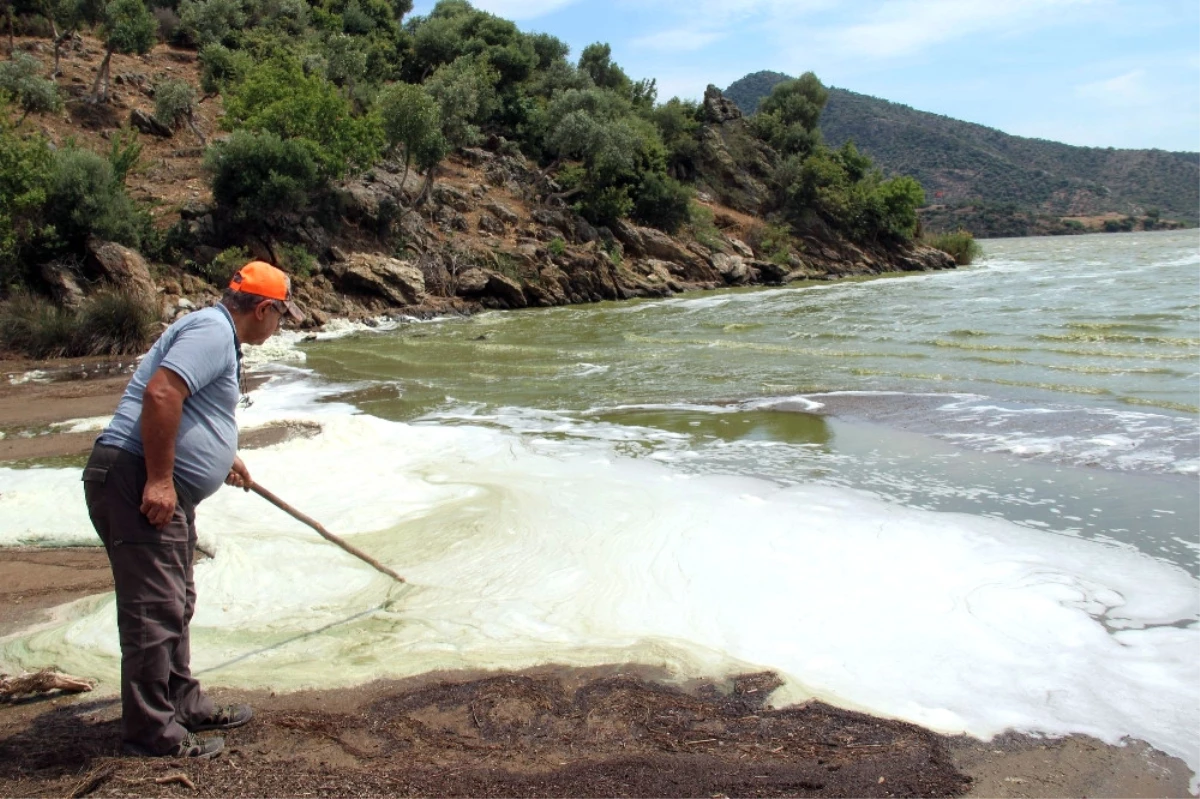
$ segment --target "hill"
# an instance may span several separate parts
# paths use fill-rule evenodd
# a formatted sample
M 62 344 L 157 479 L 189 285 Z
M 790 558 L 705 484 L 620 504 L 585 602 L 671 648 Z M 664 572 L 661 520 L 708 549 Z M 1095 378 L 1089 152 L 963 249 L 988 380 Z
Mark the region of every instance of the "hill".
M 780 157 L 714 87 L 703 103 L 655 103 L 651 86 L 630 80 L 599 46 L 571 65 L 562 43 L 520 33 L 514 25 L 460 3 L 446 2 L 432 15 L 374 29 L 378 55 L 387 41 L 408 43 L 408 61 L 395 57 L 389 68 L 431 75 L 423 82 L 380 79 L 369 94 L 342 73 L 342 48 L 358 47 L 357 80 L 364 80 L 366 46 L 349 35 L 286 25 L 258 31 L 240 47 L 183 42 L 170 15 L 141 53 L 112 51 L 90 30 L 72 32 L 55 44 L 26 17 L 0 65 L 0 85 L 13 87 L 16 100 L 0 100 L 0 349 L 38 357 L 134 353 L 158 324 L 216 299 L 233 269 L 253 256 L 288 270 L 313 327 L 335 317 L 369 318 L 382 314 L 428 315 L 669 295 L 678 291 L 955 266 L 954 259 L 915 240 L 917 198 L 901 198 L 865 220 L 795 203 L 784 207 L 766 185 Z M 463 27 L 448 39 L 463 48 L 477 44 L 466 32 L 490 24 L 524 55 L 524 67 L 507 75 L 484 66 L 473 56 L 422 48 L 427 34 L 440 43 L 447 25 Z M 854 194 L 869 202 L 889 186 L 870 185 Z M 781 224 L 787 213 L 807 221 L 794 229 Z M 113 286 L 133 302 L 111 306 Z M 412 60 L 423 54 L 438 66 L 417 68 Z M 113 336 L 92 334 L 93 320 Z M 135 320 L 126 328 L 104 320 Z
M 1010 135 L 987 127 L 921 111 L 903 105 L 833 87 L 819 124 L 826 143 L 836 147 L 850 139 L 886 173 L 914 175 L 925 189 L 930 205 L 921 212 L 927 229 L 938 230 L 964 226 L 978 236 L 1019 235 L 1130 228 L 1129 217 L 1175 220 L 1194 226 L 1200 219 L 1200 153 L 1082 147 Z M 725 93 L 747 113 L 752 113 L 761 98 L 788 76 L 777 72 L 756 72 L 733 83 Z

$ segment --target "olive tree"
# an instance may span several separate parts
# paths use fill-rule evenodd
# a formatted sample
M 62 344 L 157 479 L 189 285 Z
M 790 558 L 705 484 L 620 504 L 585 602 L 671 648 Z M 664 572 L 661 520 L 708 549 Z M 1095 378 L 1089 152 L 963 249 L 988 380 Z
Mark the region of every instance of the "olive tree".
M 132 54 L 146 54 L 156 42 L 156 22 L 142 0 L 111 0 L 105 8 L 102 30 L 106 51 L 92 88 L 92 98 L 94 102 L 107 102 L 111 59 L 113 53 Z

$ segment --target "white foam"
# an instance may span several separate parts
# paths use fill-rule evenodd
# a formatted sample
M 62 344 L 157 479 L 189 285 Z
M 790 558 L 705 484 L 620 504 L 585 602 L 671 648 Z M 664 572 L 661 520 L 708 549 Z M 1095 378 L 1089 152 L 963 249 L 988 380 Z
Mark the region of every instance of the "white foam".
M 279 385 L 248 410 L 260 416 L 320 413 L 322 434 L 246 454 L 256 480 L 410 578 L 411 588 L 398 588 L 256 496 L 226 488 L 200 506 L 199 524 L 218 552 L 196 568 L 200 600 L 193 626 L 193 664 L 209 683 L 280 688 L 344 684 L 455 667 L 521 667 L 547 662 L 586 664 L 635 658 L 693 675 L 771 667 L 788 678 L 777 702 L 813 697 L 950 731 L 987 737 L 1011 728 L 1049 734 L 1086 733 L 1112 743 L 1133 735 L 1197 767 L 1200 637 L 1197 581 L 1183 570 L 1123 547 L 1052 535 L 994 519 L 912 510 L 852 490 L 809 485 L 786 488 L 752 478 L 683 475 L 651 460 L 622 459 L 605 439 L 564 441 L 469 425 L 400 424 L 305 403 L 300 387 L 270 410 L 266 397 L 288 393 Z M 60 542 L 91 536 L 79 495 L 77 470 L 0 471 L 0 542 L 37 534 Z M 49 664 L 113 681 L 118 668 L 112 608 L 103 601 L 78 604 L 67 621 L 2 642 L 0 660 L 23 668 Z
M 56 433 L 69 433 L 98 432 L 103 430 L 112 419 L 112 414 L 108 415 L 73 419 L 50 425 L 52 431 Z
M 42 370 L 32 370 L 18 374 L 9 375 L 9 383 L 12 385 L 18 385 L 30 382 L 46 382 L 47 378 L 46 372 Z

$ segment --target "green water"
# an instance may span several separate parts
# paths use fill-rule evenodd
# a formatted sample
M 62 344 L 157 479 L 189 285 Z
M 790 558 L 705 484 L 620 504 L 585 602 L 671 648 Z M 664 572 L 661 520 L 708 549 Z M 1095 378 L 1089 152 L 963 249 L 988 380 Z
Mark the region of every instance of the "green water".
M 696 293 L 662 299 L 483 314 L 470 318 L 401 325 L 394 330 L 306 344 L 307 365 L 329 380 L 353 386 L 336 397 L 372 414 L 395 420 L 493 425 L 552 440 L 604 440 L 626 455 L 656 458 L 689 472 L 751 474 L 787 483 L 816 481 L 858 488 L 916 507 L 999 516 L 1051 531 L 1111 539 L 1194 568 L 1197 554 L 1197 407 L 1200 403 L 1200 240 L 1196 231 L 986 241 L 984 258 L 969 268 L 946 272 Z

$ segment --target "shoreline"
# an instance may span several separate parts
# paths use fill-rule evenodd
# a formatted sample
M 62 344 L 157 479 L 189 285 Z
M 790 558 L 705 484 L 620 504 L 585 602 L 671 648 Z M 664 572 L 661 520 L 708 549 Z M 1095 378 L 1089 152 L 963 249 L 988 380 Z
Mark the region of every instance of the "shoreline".
M 548 664 L 518 672 L 453 670 L 330 690 L 311 688 L 285 693 L 212 688 L 217 702 L 248 701 L 257 709 L 256 722 L 228 734 L 226 754 L 210 762 L 144 760 L 119 757 L 119 704 L 115 686 L 101 683 L 93 693 L 29 698 L 6 705 L 0 725 L 0 796 L 64 795 L 96 781 L 88 795 L 185 795 L 154 780 L 181 769 L 198 788 L 186 795 L 297 795 L 304 792 L 468 796 L 722 795 L 1061 797 L 1187 797 L 1190 772 L 1184 763 L 1135 740 L 1116 747 L 1082 735 L 1051 739 L 1009 732 L 986 742 L 966 736 L 939 735 L 919 727 L 813 702 L 777 709 L 765 703 L 777 680 L 770 672 L 678 685 L 655 667 L 621 664 L 583 668 Z M 98 547 L 0 548 L 0 635 L 7 636 L 43 622 L 56 605 L 108 591 L 111 583 L 104 551 Z
M 671 740 L 656 738 L 641 709 L 651 696 L 667 718 L 704 716 L 694 705 L 737 690 L 720 683 L 679 691 L 651 669 L 625 664 L 583 669 L 550 665 L 517 673 L 442 672 L 342 689 L 281 694 L 215 689 L 218 701 L 251 701 L 261 710 L 259 727 L 230 735 L 230 754 L 200 768 L 186 764 L 202 794 L 236 793 L 235 784 L 251 795 L 299 793 L 304 788 L 342 793 L 357 785 L 366 791 L 450 795 L 673 795 L 672 785 L 699 795 L 758 793 L 762 795 L 888 795 L 894 790 L 922 795 L 1022 796 L 1187 796 L 1191 773 L 1184 763 L 1137 741 L 1115 747 L 1084 736 L 1050 739 L 1009 732 L 987 743 L 964 736 L 942 736 L 911 726 L 815 704 L 753 713 L 776 724 L 811 710 L 827 724 L 822 739 L 859 767 L 863 750 L 877 755 L 868 768 L 886 781 L 869 784 L 853 768 L 837 779 L 826 778 L 835 760 L 784 748 L 791 758 L 766 757 L 787 743 L 787 730 L 765 750 L 738 738 L 737 727 L 690 727 Z M 0 795 L 64 794 L 78 789 L 81 761 L 102 778 L 90 795 L 109 795 L 145 781 L 140 793 L 163 794 L 169 789 L 147 777 L 161 770 L 155 763 L 116 758 L 118 709 L 109 685 L 94 694 L 46 699 L 12 705 L 0 720 L 0 752 L 11 765 L 0 771 Z M 103 551 L 98 547 L 0 547 L 0 637 L 29 629 L 60 604 L 110 590 L 111 580 Z M 0 366 L 51 367 L 74 379 L 57 382 L 0 383 L 0 429 L 40 428 L 69 419 L 112 413 L 129 373 L 113 374 L 95 360 L 46 363 L 0 362 Z M 435 747 L 423 736 L 380 739 L 377 730 L 391 723 L 389 714 L 432 688 L 460 697 L 436 713 L 440 724 Z M 608 721 L 603 737 L 585 740 L 573 725 L 580 708 L 563 704 L 560 697 L 610 691 L 619 674 L 624 690 L 644 698 Z M 67 457 L 88 451 L 94 432 L 0 438 L 0 466 L 28 458 Z M 264 446 L 316 431 L 283 425 L 246 432 L 242 447 Z M 429 748 L 437 768 L 420 763 L 397 772 L 383 751 Z M 861 750 L 837 740 L 865 729 L 909 743 Z M 534 694 L 495 699 L 496 684 L 530 684 L 542 685 Z M 233 783 L 241 763 L 259 768 L 266 761 L 265 781 Z M 741 755 L 769 772 L 766 784 L 738 770 Z M 571 745 L 560 752 L 533 720 L 570 738 Z M 488 740 L 480 708 L 496 714 L 496 737 Z M 23 760 L 35 734 L 41 759 Z M 699 740 L 734 741 L 733 754 Z M 917 775 L 937 772 L 942 783 L 921 785 Z M 36 452 L 23 458 L 10 457 L 21 441 Z M 824 770 L 819 781 L 806 769 L 815 765 Z M 675 773 L 678 784 L 660 781 Z M 325 782 L 334 773 L 341 782 Z

